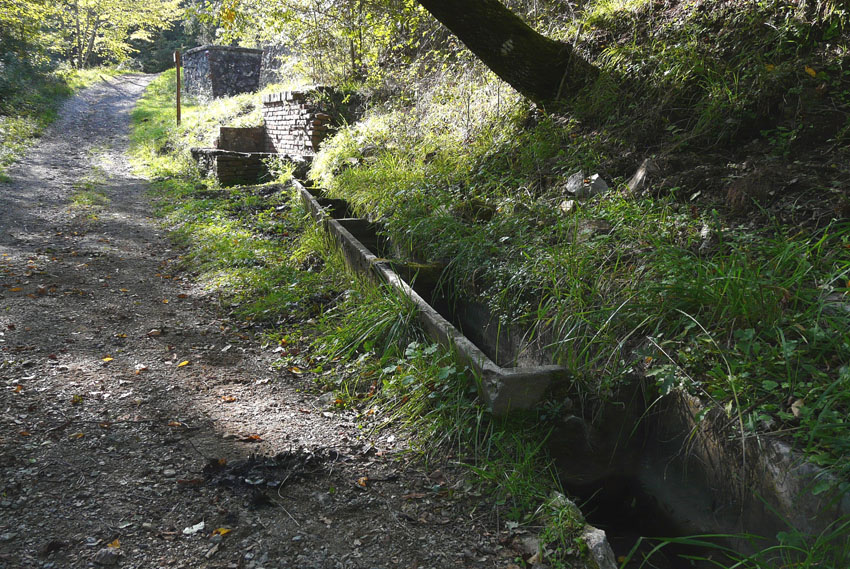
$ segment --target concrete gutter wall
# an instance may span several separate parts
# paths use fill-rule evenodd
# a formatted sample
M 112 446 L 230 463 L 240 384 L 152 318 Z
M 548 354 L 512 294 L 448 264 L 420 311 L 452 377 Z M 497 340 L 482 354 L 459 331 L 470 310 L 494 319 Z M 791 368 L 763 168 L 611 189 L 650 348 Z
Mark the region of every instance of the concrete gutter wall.
M 393 268 L 390 261 L 378 257 L 364 245 L 355 233 L 361 233 L 364 226 L 368 224 L 366 220 L 355 218 L 345 218 L 335 219 L 329 211 L 329 204 L 300 184 L 296 183 L 301 199 L 314 218 L 322 224 L 340 248 L 349 266 L 356 271 L 372 276 L 400 291 L 416 305 L 419 319 L 429 337 L 450 349 L 454 352 L 459 362 L 472 368 L 481 380 L 479 387 L 480 393 L 490 410 L 497 415 L 503 415 L 513 411 L 533 408 L 542 401 L 545 393 L 551 384 L 565 380 L 567 376 L 566 368 L 554 365 L 531 367 L 506 368 L 498 365 L 419 295 Z

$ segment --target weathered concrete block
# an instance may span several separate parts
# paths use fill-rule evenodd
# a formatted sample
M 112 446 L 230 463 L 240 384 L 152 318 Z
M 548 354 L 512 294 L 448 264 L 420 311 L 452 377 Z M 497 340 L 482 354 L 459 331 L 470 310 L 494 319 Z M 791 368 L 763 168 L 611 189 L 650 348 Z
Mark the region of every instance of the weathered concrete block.
M 187 50 L 183 55 L 184 91 L 201 100 L 206 100 L 243 93 L 258 91 L 260 70 L 262 50 L 237 47 L 207 45 Z

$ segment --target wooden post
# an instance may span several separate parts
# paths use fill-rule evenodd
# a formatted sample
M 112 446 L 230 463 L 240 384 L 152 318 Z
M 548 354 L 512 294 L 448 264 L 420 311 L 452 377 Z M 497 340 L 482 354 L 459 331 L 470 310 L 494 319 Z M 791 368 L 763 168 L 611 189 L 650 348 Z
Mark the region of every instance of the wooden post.
M 180 125 L 181 119 L 181 54 L 179 49 L 174 52 L 174 59 L 176 74 L 176 119 L 177 125 Z

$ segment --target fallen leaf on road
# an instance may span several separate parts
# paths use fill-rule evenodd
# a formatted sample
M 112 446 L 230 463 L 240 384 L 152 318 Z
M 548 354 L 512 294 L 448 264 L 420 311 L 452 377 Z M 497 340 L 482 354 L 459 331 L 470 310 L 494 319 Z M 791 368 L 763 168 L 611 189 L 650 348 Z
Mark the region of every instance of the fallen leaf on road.
M 31 436 L 31 433 L 28 431 L 21 431 L 20 430 L 19 435 L 22 436 L 26 437 Z
M 231 529 L 221 527 L 223 528 L 216 528 L 212 533 L 212 535 L 225 535 L 231 532 L 233 530 Z
M 115 540 L 107 544 L 107 547 L 116 549 L 121 547 L 121 543 L 120 545 L 120 540 L 116 538 Z
M 165 304 L 166 304 L 170 301 L 167 299 L 162 299 L 162 303 Z
M 108 355 L 101 360 L 108 363 L 112 361 L 115 359 Z
M 230 395 L 226 395 L 221 397 L 222 402 L 233 402 L 237 401 L 237 397 Z
M 70 435 L 69 434 L 69 439 L 79 439 L 84 437 L 86 435 L 85 434 L 81 432 L 77 432 Z
M 18 292 L 22 290 L 22 288 L 20 287 L 14 287 L 9 289 L 10 292 Z
M 22 392 L 23 388 L 23 386 L 19 384 L 15 387 L 14 391 L 15 393 L 19 393 Z
M 76 394 L 72 396 L 71 400 L 71 404 L 74 405 L 78 405 L 82 403 L 83 401 L 83 396 L 79 394 Z
M 365 476 L 358 479 L 357 480 L 357 484 L 362 487 L 367 487 L 368 482 L 369 478 Z
M 168 423 L 168 426 L 173 427 L 180 427 L 184 425 L 180 422 L 176 421 L 172 421 Z
M 251 434 L 253 435 L 248 435 L 243 437 L 239 440 L 243 442 L 259 442 L 263 440 L 261 436 L 256 434 Z
M 191 363 L 187 360 L 184 360 L 177 364 L 177 367 L 183 367 L 188 365 Z

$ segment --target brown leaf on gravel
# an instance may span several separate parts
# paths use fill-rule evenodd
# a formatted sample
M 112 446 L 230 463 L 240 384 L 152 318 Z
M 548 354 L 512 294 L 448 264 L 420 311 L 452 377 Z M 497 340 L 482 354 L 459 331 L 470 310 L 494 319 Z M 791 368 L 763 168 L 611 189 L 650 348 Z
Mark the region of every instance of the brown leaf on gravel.
M 31 433 L 28 431 L 20 431 L 19 434 L 21 436 L 27 437 L 31 436 Z
M 252 435 L 247 435 L 242 437 L 238 439 L 236 439 L 240 441 L 243 442 L 255 443 L 260 442 L 263 440 L 261 436 L 256 434 L 250 434 Z
M 221 400 L 226 403 L 233 402 L 237 401 L 237 397 L 230 395 L 226 395 L 221 397 Z

